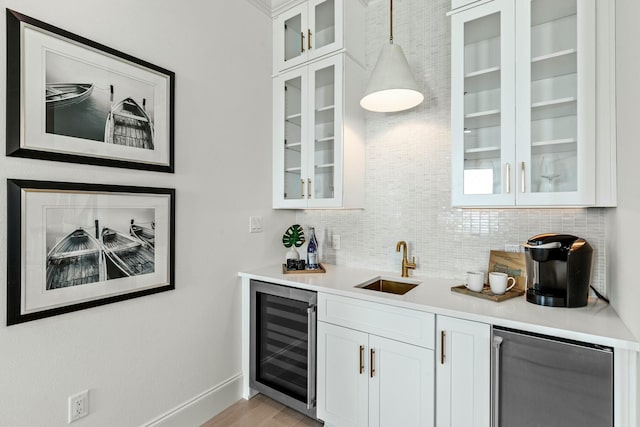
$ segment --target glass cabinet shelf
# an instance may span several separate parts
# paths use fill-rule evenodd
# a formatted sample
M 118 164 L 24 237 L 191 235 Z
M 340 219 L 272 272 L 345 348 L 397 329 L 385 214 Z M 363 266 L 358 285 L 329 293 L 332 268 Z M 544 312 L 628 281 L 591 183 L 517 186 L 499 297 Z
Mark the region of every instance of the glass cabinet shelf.
M 320 164 L 315 166 L 317 170 L 318 169 L 328 169 L 333 167 L 334 165 L 333 163 L 329 163 L 327 164 Z
M 297 166 L 299 167 L 293 167 L 287 168 L 286 167 L 285 172 L 290 173 L 299 172 L 301 171 L 301 167 Z
M 332 141 L 336 138 L 333 136 L 327 136 L 329 137 L 325 137 L 317 139 L 316 142 L 323 142 Z
M 497 89 L 500 85 L 500 67 L 496 66 L 472 72 L 465 75 L 465 90 L 468 92 L 476 92 L 491 89 Z
M 301 146 L 302 144 L 301 142 L 297 142 L 289 143 L 285 142 L 285 148 L 291 150 L 300 152 L 299 151 L 301 150 Z
M 297 126 L 300 126 L 301 124 L 302 113 L 297 113 L 297 114 L 293 114 L 286 117 L 285 120 L 288 122 Z
M 547 141 L 538 141 L 532 143 L 532 155 L 544 154 L 553 153 L 575 153 L 577 149 L 577 139 L 573 138 L 565 138 L 567 139 L 562 139 Z

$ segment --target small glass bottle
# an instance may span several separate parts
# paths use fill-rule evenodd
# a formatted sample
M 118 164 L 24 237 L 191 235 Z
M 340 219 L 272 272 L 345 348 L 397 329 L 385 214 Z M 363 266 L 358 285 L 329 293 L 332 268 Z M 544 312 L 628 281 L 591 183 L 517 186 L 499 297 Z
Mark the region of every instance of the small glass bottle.
M 310 227 L 310 235 L 308 244 L 307 249 L 307 269 L 319 269 L 318 258 L 318 243 L 316 238 L 315 231 L 314 227 Z

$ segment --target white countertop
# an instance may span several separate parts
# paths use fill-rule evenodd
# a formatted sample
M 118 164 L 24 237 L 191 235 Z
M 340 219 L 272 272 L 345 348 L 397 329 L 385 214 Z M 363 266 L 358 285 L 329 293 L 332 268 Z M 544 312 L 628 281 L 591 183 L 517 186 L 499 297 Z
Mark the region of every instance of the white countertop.
M 500 302 L 496 302 L 458 293 L 451 292 L 451 286 L 460 285 L 454 281 L 415 276 L 408 278 L 401 278 L 397 275 L 371 270 L 359 269 L 323 264 L 327 273 L 283 274 L 281 264 L 239 273 L 240 277 L 265 281 L 305 289 L 350 297 L 460 318 L 569 339 L 636 351 L 640 351 L 640 345 L 610 305 L 594 298 L 589 300 L 588 306 L 580 308 L 558 308 L 546 307 L 528 303 L 523 296 Z M 388 294 L 355 287 L 369 282 L 380 277 L 421 284 L 404 295 Z

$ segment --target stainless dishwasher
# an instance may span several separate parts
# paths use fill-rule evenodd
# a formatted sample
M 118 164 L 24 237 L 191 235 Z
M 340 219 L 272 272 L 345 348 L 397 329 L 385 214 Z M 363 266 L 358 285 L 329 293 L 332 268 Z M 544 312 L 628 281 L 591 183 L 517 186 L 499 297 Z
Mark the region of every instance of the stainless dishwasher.
M 492 427 L 613 427 L 613 352 L 611 348 L 524 332 L 505 328 L 493 327 L 492 374 Z
M 258 281 L 250 280 L 250 387 L 308 416 L 316 418 L 316 314 L 317 296 L 316 292 Z

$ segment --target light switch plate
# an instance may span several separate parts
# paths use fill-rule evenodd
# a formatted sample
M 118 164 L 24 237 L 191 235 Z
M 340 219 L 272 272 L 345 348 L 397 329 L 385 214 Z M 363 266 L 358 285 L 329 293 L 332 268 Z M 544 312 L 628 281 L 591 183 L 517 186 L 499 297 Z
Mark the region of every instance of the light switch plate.
M 259 233 L 263 231 L 263 224 L 262 217 L 260 216 L 250 216 L 249 219 L 249 232 L 252 233 Z

